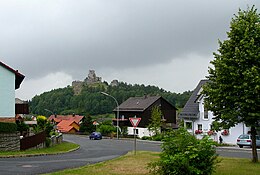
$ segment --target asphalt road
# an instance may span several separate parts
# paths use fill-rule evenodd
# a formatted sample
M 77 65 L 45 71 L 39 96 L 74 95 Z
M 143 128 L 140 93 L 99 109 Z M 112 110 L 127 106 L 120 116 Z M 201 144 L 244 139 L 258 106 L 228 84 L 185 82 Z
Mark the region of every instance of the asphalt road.
M 107 160 L 112 159 L 125 154 L 130 151 L 134 149 L 134 140 L 125 140 L 121 139 L 119 140 L 113 139 L 91 140 L 86 136 L 64 135 L 64 140 L 76 143 L 80 145 L 80 149 L 69 153 L 56 155 L 40 156 L 31 157 L 11 158 L 0 158 L 0 174 L 7 175 L 31 175 L 52 172 L 69 168 L 73 168 L 95 163 Z M 251 152 L 250 148 L 245 148 L 241 149 L 237 147 L 228 147 L 224 148 L 218 148 L 217 153 L 221 156 L 228 157 L 232 157 L 251 158 Z M 153 151 L 157 152 L 161 151 L 160 144 L 152 142 L 138 141 L 137 144 L 137 150 Z
M 134 146 L 133 140 L 119 140 L 113 139 L 91 140 L 86 136 L 64 135 L 64 140 L 77 143 L 81 146 L 78 150 L 69 153 L 57 155 L 39 156 L 32 157 L 10 158 L 0 158 L 0 174 L 7 175 L 31 175 L 52 172 L 69 168 L 79 167 L 84 165 L 91 164 L 107 160 L 112 159 L 125 154 L 128 152 L 133 150 Z M 157 151 L 158 153 L 160 150 L 160 144 L 143 142 L 137 142 L 137 150 Z

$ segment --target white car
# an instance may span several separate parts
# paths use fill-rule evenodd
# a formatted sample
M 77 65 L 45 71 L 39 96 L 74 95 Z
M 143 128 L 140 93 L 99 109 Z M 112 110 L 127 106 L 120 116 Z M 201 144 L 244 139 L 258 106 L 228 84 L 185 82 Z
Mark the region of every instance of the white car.
M 241 148 L 243 148 L 243 146 L 250 146 L 251 148 L 252 144 L 251 135 L 247 134 L 243 134 L 239 136 L 237 140 L 237 145 Z M 256 136 L 256 146 L 259 147 L 260 147 L 260 138 L 257 134 Z

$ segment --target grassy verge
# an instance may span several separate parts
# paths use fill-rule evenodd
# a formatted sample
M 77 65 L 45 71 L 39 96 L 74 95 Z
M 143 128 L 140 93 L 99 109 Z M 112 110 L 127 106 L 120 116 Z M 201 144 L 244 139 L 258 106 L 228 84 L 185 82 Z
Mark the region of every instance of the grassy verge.
M 149 175 L 149 171 L 147 168 L 148 163 L 155 160 L 159 158 L 159 153 L 139 151 L 136 156 L 131 152 L 124 156 L 111 160 L 91 165 L 89 165 L 74 169 L 70 169 L 49 174 L 50 175 L 82 175 L 86 174 L 91 175 L 123 175 L 121 174 L 128 175 Z M 251 163 L 250 159 L 230 158 L 224 158 L 222 157 L 218 159 L 222 160 L 218 165 L 216 171 L 213 175 L 233 175 L 242 174 L 251 175 L 255 175 L 259 174 L 260 170 L 260 163 L 256 164 Z
M 252 175 L 259 175 L 260 169 L 260 163 L 254 164 L 256 163 L 252 163 L 250 159 L 232 158 L 222 158 L 224 157 L 220 158 L 221 162 L 218 164 L 216 172 L 214 175 L 235 175 L 239 174 Z
M 72 143 L 67 142 L 63 142 L 60 144 L 56 145 L 52 147 L 47 148 L 37 149 L 21 151 L 8 151 L 0 152 L 0 157 L 12 157 L 25 156 L 38 155 L 55 154 L 63 153 L 74 150 L 80 147 L 79 146 L 79 145 Z
M 129 152 L 128 154 L 118 158 L 111 160 L 91 165 L 89 165 L 74 169 L 70 169 L 62 171 L 49 174 L 50 175 L 82 175 L 86 174 L 91 175 L 123 175 L 121 174 L 128 175 L 144 175 L 149 174 L 149 170 L 146 167 L 148 163 L 159 158 L 159 153 L 140 151 L 139 150 L 135 156 L 133 152 Z

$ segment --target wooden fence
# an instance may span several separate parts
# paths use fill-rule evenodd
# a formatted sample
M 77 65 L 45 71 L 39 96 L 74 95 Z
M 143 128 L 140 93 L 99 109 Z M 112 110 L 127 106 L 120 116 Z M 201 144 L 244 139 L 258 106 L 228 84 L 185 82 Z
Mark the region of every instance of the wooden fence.
M 37 134 L 29 137 L 24 137 L 24 138 L 20 140 L 20 150 L 25 150 L 30 148 L 37 147 L 39 145 L 44 143 L 46 138 L 46 134 L 44 130 L 43 132 Z

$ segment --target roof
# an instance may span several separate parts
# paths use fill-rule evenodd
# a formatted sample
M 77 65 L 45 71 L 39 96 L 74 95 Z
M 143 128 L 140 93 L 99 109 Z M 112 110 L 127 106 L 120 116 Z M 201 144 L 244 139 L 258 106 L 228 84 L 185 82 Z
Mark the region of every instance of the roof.
M 160 96 L 146 96 L 142 97 L 131 97 L 125 101 L 121 104 L 119 106 L 119 110 L 122 111 L 130 111 L 143 112 L 145 110 L 155 102 L 159 99 L 163 97 Z M 115 112 L 117 109 L 116 107 L 113 111 Z
M 199 112 L 199 103 L 197 103 L 197 100 L 200 95 L 201 89 L 203 85 L 207 82 L 209 81 L 207 80 L 201 80 L 197 86 L 194 90 L 192 94 L 186 103 L 182 111 L 179 116 L 181 118 L 197 118 L 197 116 Z
M 65 120 L 76 121 L 74 122 L 78 123 L 82 120 L 84 116 L 76 115 L 52 115 L 47 119 L 51 121 L 54 120 L 56 122 L 62 122 L 60 121 Z
M 74 129 L 78 131 L 79 130 L 72 126 L 73 122 L 74 123 L 78 125 L 80 125 L 73 120 L 63 120 L 57 125 L 57 129 L 61 131 L 62 132 L 68 132 L 74 128 Z
M 20 85 L 25 77 L 25 76 L 18 72 L 18 70 L 15 70 L 7 65 L 0 61 L 0 66 L 1 66 L 14 73 L 15 75 L 15 89 L 17 89 L 21 86 Z

